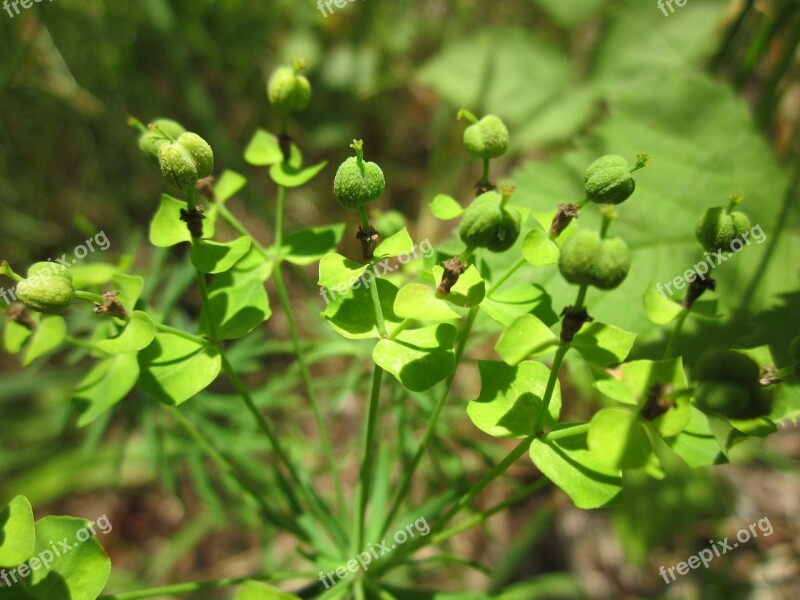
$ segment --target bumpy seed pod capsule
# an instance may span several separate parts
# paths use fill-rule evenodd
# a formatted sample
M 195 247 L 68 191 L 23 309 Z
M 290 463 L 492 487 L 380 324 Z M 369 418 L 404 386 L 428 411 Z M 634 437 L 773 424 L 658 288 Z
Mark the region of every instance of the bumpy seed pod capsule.
M 365 204 L 378 198 L 382 195 L 385 188 L 385 178 L 381 169 L 375 162 L 364 162 L 363 157 L 363 141 L 357 140 L 350 146 L 356 151 L 356 156 L 346 159 L 339 167 L 334 179 L 334 194 L 341 205 L 346 208 L 357 209 Z
M 275 70 L 268 83 L 267 90 L 269 100 L 274 109 L 283 115 L 287 115 L 304 110 L 309 105 L 311 94 L 311 87 L 307 78 L 300 74 L 305 65 L 303 60 L 294 61 L 293 67 L 282 67 Z
M 762 387 L 759 380 L 760 370 L 756 362 L 743 354 L 732 350 L 710 352 L 702 357 L 697 366 L 696 378 L 698 383 L 694 396 L 695 405 L 701 410 L 734 419 L 747 419 L 769 414 L 771 407 L 770 396 Z
M 742 234 L 750 229 L 751 225 L 749 219 L 744 213 L 736 211 L 728 211 L 721 207 L 715 207 L 707 210 L 697 222 L 695 229 L 696 237 L 706 251 L 715 252 L 724 249 L 730 249 L 735 240 L 741 240 Z
M 182 144 L 170 142 L 162 146 L 159 152 L 159 162 L 162 174 L 168 183 L 180 191 L 185 191 L 194 187 L 199 177 L 197 164 L 191 154 Z
M 214 155 L 211 146 L 201 137 L 195 133 L 187 132 L 182 134 L 178 137 L 177 142 L 187 150 L 194 161 L 199 178 L 205 178 L 212 174 L 214 166 Z
M 559 269 L 562 275 L 568 282 L 578 285 L 591 285 L 603 290 L 609 290 L 618 287 L 627 276 L 631 264 L 627 244 L 620 237 L 614 237 L 602 239 L 598 232 L 587 230 L 580 230 L 564 245 L 559 262 Z
M 587 199 L 595 203 L 608 204 L 620 204 L 629 198 L 635 190 L 635 181 L 632 177 L 629 164 L 624 157 L 616 155 L 606 155 L 592 163 L 587 170 L 585 176 L 585 191 Z
M 17 284 L 16 293 L 17 297 L 26 307 L 39 312 L 49 314 L 59 314 L 66 310 L 74 298 L 74 290 L 72 284 L 72 275 L 67 268 L 60 264 L 48 262 L 39 262 L 31 266 L 28 271 L 28 277 Z
M 477 197 L 464 212 L 459 230 L 460 239 L 470 248 L 484 248 L 496 253 L 504 252 L 513 246 L 520 234 L 520 216 L 516 210 L 506 208 L 505 204 L 514 190 L 506 188 L 503 195 L 493 191 L 486 192 Z
M 150 124 L 148 128 L 150 131 L 142 133 L 139 138 L 139 148 L 145 155 L 155 160 L 158 160 L 158 154 L 161 147 L 170 141 L 167 136 L 173 139 L 176 139 L 187 130 L 179 123 L 173 120 L 167 119 L 157 119 Z
M 476 158 L 485 159 L 497 158 L 506 153 L 509 145 L 509 133 L 507 127 L 500 118 L 494 115 L 488 115 L 465 129 L 463 136 L 463 142 L 470 155 Z

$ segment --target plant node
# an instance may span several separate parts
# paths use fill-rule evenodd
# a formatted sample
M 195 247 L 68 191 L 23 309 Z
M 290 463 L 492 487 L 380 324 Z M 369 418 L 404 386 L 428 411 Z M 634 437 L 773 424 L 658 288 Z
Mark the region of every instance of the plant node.
M 468 265 L 462 262 L 459 257 L 453 257 L 443 263 L 444 271 L 441 281 L 436 291 L 437 296 L 445 296 L 450 293 L 451 289 L 457 282 L 459 278 L 465 271 Z
M 558 210 L 552 221 L 550 229 L 550 237 L 554 239 L 560 236 L 563 231 L 569 226 L 573 219 L 579 218 L 580 208 L 577 204 L 566 203 L 568 204 L 558 204 Z
M 366 261 L 371 261 L 374 256 L 374 251 L 377 246 L 380 239 L 380 233 L 371 225 L 365 230 L 363 226 L 359 226 L 356 238 L 361 242 L 363 258 Z
M 686 294 L 681 304 L 685 309 L 690 310 L 695 302 L 702 296 L 705 291 L 709 290 L 714 291 L 716 288 L 716 283 L 714 279 L 710 277 L 698 277 L 697 274 L 694 274 L 688 278 L 689 284 Z
M 95 313 L 99 315 L 105 315 L 122 319 L 128 318 L 128 312 L 120 302 L 115 298 L 119 295 L 119 291 L 108 291 L 103 294 L 103 304 L 96 304 Z
M 203 207 L 199 206 L 192 210 L 180 209 L 180 220 L 186 223 L 192 238 L 198 239 L 203 237 L 203 220 L 205 219 Z

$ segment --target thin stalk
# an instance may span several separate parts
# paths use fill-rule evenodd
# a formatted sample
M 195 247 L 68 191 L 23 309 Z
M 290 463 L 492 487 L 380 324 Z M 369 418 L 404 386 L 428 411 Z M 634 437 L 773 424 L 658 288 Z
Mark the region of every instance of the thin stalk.
M 373 285 L 369 285 L 369 288 L 374 309 L 377 329 L 381 337 L 386 337 L 387 333 L 386 325 L 380 302 L 379 294 L 377 288 L 377 283 Z M 368 231 L 371 226 L 366 209 L 362 204 L 359 210 L 362 231 Z M 377 282 L 378 278 L 375 269 L 374 260 L 370 260 L 368 269 L 372 272 L 373 277 L 373 281 Z
M 673 357 L 675 352 L 677 341 L 684 325 L 691 311 L 685 308 L 678 317 L 664 353 L 663 358 L 665 360 Z
M 98 600 L 144 600 L 150 598 L 192 593 L 199 591 L 216 589 L 241 585 L 251 580 L 255 581 L 274 582 L 298 578 L 312 578 L 318 575 L 312 572 L 282 573 L 281 572 L 268 575 L 256 575 L 240 578 L 228 578 L 210 581 L 184 583 L 151 588 L 137 591 L 99 596 Z
M 361 552 L 364 542 L 364 534 L 367 503 L 370 489 L 374 458 L 375 435 L 377 428 L 380 400 L 380 394 L 384 369 L 375 364 L 373 374 L 372 387 L 367 417 L 359 478 L 359 488 L 355 516 L 355 531 L 353 553 Z
M 409 327 L 416 320 L 408 318 L 404 320 L 387 335 L 386 340 L 393 340 L 397 338 L 399 334 Z
M 180 410 L 171 406 L 168 410 L 174 419 L 195 442 L 218 466 L 221 470 L 230 475 L 256 502 L 267 520 L 277 527 L 288 529 L 307 542 L 311 541 L 309 534 L 298 526 L 273 510 L 260 493 L 242 474 L 199 430 Z
M 584 423 L 574 426 L 551 431 L 545 434 L 541 437 L 542 441 L 552 441 L 565 438 L 585 434 L 589 429 L 589 423 Z
M 104 304 L 104 299 L 102 295 L 90 292 L 79 290 L 74 291 L 74 297 L 80 299 L 90 301 L 95 303 Z
M 281 269 L 282 261 L 282 247 L 285 216 L 286 188 L 279 185 L 278 190 L 275 236 L 275 244 L 277 255 L 273 273 L 273 277 L 281 306 L 286 318 L 295 357 L 299 367 L 302 379 L 322 442 L 323 449 L 334 484 L 337 508 L 341 514 L 344 510 L 345 504 L 344 491 L 326 421 L 325 421 L 313 383 L 311 372 L 304 355 L 296 320 Z
M 487 291 L 487 297 L 489 297 L 500 287 L 508 281 L 512 277 L 514 273 L 527 263 L 526 258 L 522 258 L 517 261 L 508 269 L 504 275 L 499 278 Z
M 179 336 L 205 346 L 210 345 L 210 342 L 206 339 L 200 336 L 189 333 L 180 329 L 156 322 L 154 324 L 157 331 L 168 333 Z

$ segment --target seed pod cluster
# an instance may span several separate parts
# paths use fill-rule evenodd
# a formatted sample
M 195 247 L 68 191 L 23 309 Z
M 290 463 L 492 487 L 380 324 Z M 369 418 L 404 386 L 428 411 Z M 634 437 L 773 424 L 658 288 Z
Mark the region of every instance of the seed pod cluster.
M 198 180 L 209 176 L 213 173 L 214 161 L 213 150 L 205 140 L 195 133 L 185 132 L 180 135 L 175 142 L 167 142 L 160 147 L 158 157 L 162 173 L 167 182 L 177 189 L 183 191 L 193 188 Z
M 179 123 L 173 120 L 163 118 L 154 120 L 147 128 L 151 131 L 144 132 L 140 135 L 138 144 L 141 151 L 150 158 L 157 162 L 160 148 L 169 142 L 169 138 L 176 139 L 187 130 Z
M 696 377 L 698 384 L 695 391 L 694 400 L 696 406 L 702 411 L 733 419 L 747 419 L 767 415 L 771 409 L 770 397 L 759 381 L 760 370 L 758 364 L 746 355 L 733 350 L 723 350 L 709 353 L 703 356 L 698 363 Z
M 346 159 L 339 167 L 334 179 L 334 193 L 339 203 L 345 208 L 358 209 L 365 204 L 378 198 L 383 194 L 385 187 L 385 178 L 382 170 L 375 162 L 367 162 L 363 160 L 363 142 L 357 139 L 351 146 L 356 152 L 356 156 Z
M 618 287 L 625 279 L 629 271 L 631 263 L 627 244 L 620 237 L 601 238 L 600 234 L 594 231 L 586 230 L 579 230 L 567 241 L 562 250 L 559 262 L 559 269 L 562 275 L 568 282 L 578 285 L 590 285 L 603 290 L 609 290 Z
M 737 211 L 729 211 L 721 207 L 715 207 L 707 210 L 696 223 L 695 233 L 698 240 L 706 251 L 715 252 L 724 249 L 730 249 L 735 240 L 741 240 L 742 234 L 749 230 L 751 226 L 749 219 L 744 213 Z
M 299 73 L 304 66 L 302 61 L 297 61 L 293 67 L 280 67 L 272 75 L 267 86 L 268 98 L 273 108 L 284 116 L 304 110 L 308 106 L 311 96 L 311 87 L 307 78 Z
M 631 167 L 624 157 L 617 155 L 607 155 L 598 159 L 589 166 L 584 177 L 586 198 L 590 201 L 603 204 L 620 204 L 629 198 L 633 193 L 636 185 L 631 172 Z
M 66 310 L 74 298 L 73 280 L 72 275 L 66 267 L 60 264 L 49 262 L 39 262 L 32 265 L 28 271 L 28 277 L 17 284 L 16 293 L 19 300 L 27 307 L 35 311 L 48 314 L 59 314 Z
M 490 191 L 482 194 L 476 198 L 464 212 L 459 230 L 460 239 L 470 248 L 485 248 L 492 252 L 499 253 L 504 252 L 513 246 L 520 234 L 521 220 L 518 211 L 504 207 L 504 196 L 494 191 Z
M 500 118 L 495 115 L 488 115 L 465 129 L 463 136 L 463 142 L 469 154 L 475 158 L 486 159 L 498 158 L 507 152 L 509 144 L 509 133 L 507 127 Z

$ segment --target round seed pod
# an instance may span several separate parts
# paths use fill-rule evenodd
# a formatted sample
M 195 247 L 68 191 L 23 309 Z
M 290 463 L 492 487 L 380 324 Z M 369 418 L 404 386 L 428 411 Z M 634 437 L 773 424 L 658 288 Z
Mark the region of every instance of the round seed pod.
M 601 240 L 600 251 L 593 262 L 591 271 L 592 277 L 592 285 L 603 290 L 610 290 L 619 286 L 625 279 L 630 269 L 631 263 L 627 244 L 620 237 L 612 237 Z
M 521 228 L 521 219 L 519 213 L 512 209 L 504 208 L 500 210 L 502 214 L 500 222 L 494 227 L 493 234 L 485 247 L 490 251 L 496 253 L 501 253 L 506 251 L 512 247 L 519 237 Z
M 67 268 L 60 264 L 48 262 L 39 262 L 31 266 L 28 271 L 28 277 L 17 284 L 16 291 L 17 298 L 27 307 L 38 312 L 49 314 L 58 314 L 63 312 L 68 308 L 74 297 L 74 290 L 72 284 L 72 275 Z
M 167 143 L 160 148 L 159 153 L 159 162 L 162 174 L 168 183 L 180 191 L 185 191 L 194 187 L 199 177 L 196 163 L 194 159 L 187 149 L 182 144 L 176 143 Z
M 626 161 L 626 166 L 607 166 L 600 168 L 590 166 L 591 176 L 585 181 L 585 189 L 586 197 L 592 202 L 604 204 L 620 204 L 629 198 L 635 190 L 635 182 Z M 615 162 L 610 160 L 606 162 Z
M 747 419 L 767 415 L 771 409 L 771 399 L 769 394 L 761 385 L 759 380 L 760 370 L 756 362 L 744 354 L 731 350 L 712 351 L 702 357 L 698 363 L 696 373 L 698 385 L 695 391 L 695 405 L 701 410 L 732 419 Z
M 707 210 L 696 223 L 695 233 L 698 240 L 706 251 L 715 252 L 724 249 L 730 249 L 734 240 L 741 239 L 742 234 L 751 228 L 750 221 L 744 213 L 736 211 L 729 212 L 721 207 L 715 207 Z
M 604 155 L 592 163 L 587 169 L 584 176 L 585 183 L 589 181 L 594 175 L 603 170 L 609 168 L 617 168 L 621 167 L 627 169 L 629 168 L 629 163 L 625 157 L 618 155 Z
M 302 111 L 309 105 L 311 94 L 311 87 L 307 78 L 297 72 L 297 69 L 290 67 L 280 67 L 273 73 L 268 83 L 267 90 L 269 100 L 274 109 L 284 115 Z
M 517 211 L 504 207 L 502 195 L 494 190 L 482 194 L 475 199 L 464 212 L 459 230 L 460 239 L 470 248 L 485 248 L 492 252 L 501 253 L 511 248 L 519 237 L 521 224 L 519 215 Z
M 343 162 L 338 169 L 334 179 L 334 194 L 341 205 L 346 208 L 357 209 L 365 204 L 378 198 L 382 195 L 385 188 L 385 178 L 382 170 L 376 163 L 360 161 L 358 157 L 350 157 Z
M 187 132 L 182 134 L 178 137 L 177 142 L 187 150 L 194 161 L 199 178 L 205 178 L 212 174 L 214 166 L 214 155 L 211 146 L 201 137 L 195 133 Z
M 509 133 L 507 127 L 500 118 L 494 115 L 488 115 L 466 128 L 463 135 L 463 142 L 469 154 L 476 158 L 485 159 L 497 158 L 506 153 L 509 143 Z
M 587 230 L 578 230 L 563 247 L 559 261 L 559 269 L 562 275 L 568 282 L 578 285 L 591 285 L 599 289 L 608 290 L 618 287 L 627 276 L 631 263 L 627 245 L 621 238 L 617 237 L 602 239 L 598 232 Z

